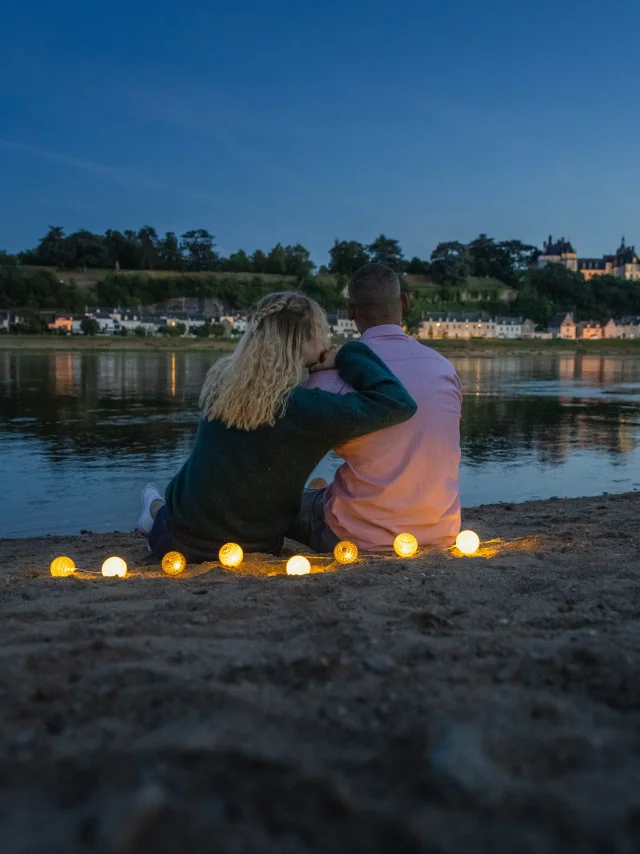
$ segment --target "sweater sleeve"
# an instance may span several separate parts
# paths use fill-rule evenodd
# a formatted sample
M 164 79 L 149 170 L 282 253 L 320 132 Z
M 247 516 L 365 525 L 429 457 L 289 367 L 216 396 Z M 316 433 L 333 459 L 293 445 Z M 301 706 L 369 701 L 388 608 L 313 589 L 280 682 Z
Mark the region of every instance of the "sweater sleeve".
M 318 389 L 303 391 L 304 400 L 310 408 L 309 416 L 313 418 L 314 430 L 321 430 L 332 447 L 354 438 L 386 428 L 410 419 L 417 410 L 417 405 L 400 382 L 384 363 L 368 346 L 361 342 L 349 342 L 340 349 L 336 359 L 336 367 L 341 378 L 353 388 L 355 393 L 335 394 Z

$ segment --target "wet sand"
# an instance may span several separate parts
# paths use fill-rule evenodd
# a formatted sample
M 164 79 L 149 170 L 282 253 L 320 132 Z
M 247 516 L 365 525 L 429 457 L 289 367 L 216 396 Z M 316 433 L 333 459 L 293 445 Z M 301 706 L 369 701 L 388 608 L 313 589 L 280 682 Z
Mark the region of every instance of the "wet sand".
M 0 541 L 0 587 L 3 640 L 0 650 L 0 834 L 2 854 L 126 854 L 354 852 L 453 854 L 476 852 L 630 854 L 640 849 L 640 494 L 476 508 L 467 512 L 464 521 L 487 541 L 478 557 L 464 558 L 439 550 L 408 560 L 372 557 L 336 571 L 328 559 L 313 559 L 314 574 L 300 578 L 284 576 L 284 562 L 250 558 L 238 574 L 213 566 L 189 567 L 183 577 L 167 578 L 147 556 L 145 541 L 131 533 Z M 69 554 L 81 568 L 97 569 L 110 553 L 129 561 L 129 578 L 50 578 L 47 565 L 58 554 Z

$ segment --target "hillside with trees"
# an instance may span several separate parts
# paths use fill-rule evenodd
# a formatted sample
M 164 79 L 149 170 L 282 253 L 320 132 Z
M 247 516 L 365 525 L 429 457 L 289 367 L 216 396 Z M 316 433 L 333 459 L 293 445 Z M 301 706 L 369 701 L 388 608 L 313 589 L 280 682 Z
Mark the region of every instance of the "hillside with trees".
M 204 228 L 191 229 L 179 236 L 170 231 L 160 236 L 154 227 L 145 225 L 137 230 L 107 230 L 103 235 L 80 229 L 67 235 L 62 226 L 50 226 L 37 245 L 14 256 L 0 251 L 0 308 L 81 310 L 88 301 L 120 306 L 149 305 L 177 297 L 217 298 L 231 309 L 245 308 L 268 291 L 294 287 L 314 297 L 330 312 L 344 305 L 343 291 L 352 273 L 370 260 L 387 264 L 400 274 L 414 301 L 410 321 L 414 323 L 423 311 L 484 310 L 499 314 L 522 315 L 543 324 L 556 310 L 573 310 L 577 319 L 603 319 L 640 313 L 640 284 L 610 276 L 595 277 L 590 281 L 556 263 L 537 270 L 538 248 L 516 240 L 497 241 L 483 233 L 468 244 L 456 240 L 439 243 L 427 258 L 405 258 L 399 241 L 382 234 L 368 244 L 353 240 L 335 240 L 328 253 L 328 265 L 317 268 L 305 246 L 276 244 L 270 251 L 240 249 L 226 257 L 218 253 L 214 235 Z

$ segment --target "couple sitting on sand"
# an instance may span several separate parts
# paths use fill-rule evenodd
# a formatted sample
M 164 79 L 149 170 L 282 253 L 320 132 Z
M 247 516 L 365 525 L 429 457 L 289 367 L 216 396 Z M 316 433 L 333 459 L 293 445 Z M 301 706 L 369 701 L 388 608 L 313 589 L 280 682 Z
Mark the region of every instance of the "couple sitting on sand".
M 147 534 L 151 551 L 160 558 L 173 549 L 182 552 L 190 563 L 216 559 L 221 545 L 235 541 L 247 552 L 279 554 L 286 536 L 321 552 L 330 552 L 341 539 L 351 540 L 363 551 L 391 551 L 396 534 L 410 531 L 422 546 L 453 544 L 460 526 L 459 480 L 461 392 L 456 372 L 445 358 L 406 335 L 400 324 L 408 303 L 396 274 L 382 264 L 367 264 L 356 272 L 349 283 L 348 310 L 362 339 L 331 348 L 327 320 L 321 307 L 308 297 L 291 292 L 267 295 L 253 308 L 247 330 L 233 354 L 216 362 L 208 373 L 201 394 L 202 415 L 193 451 L 162 497 L 152 483 L 143 488 L 139 527 Z M 313 469 L 334 448 L 344 460 L 330 485 L 317 489 L 304 489 Z

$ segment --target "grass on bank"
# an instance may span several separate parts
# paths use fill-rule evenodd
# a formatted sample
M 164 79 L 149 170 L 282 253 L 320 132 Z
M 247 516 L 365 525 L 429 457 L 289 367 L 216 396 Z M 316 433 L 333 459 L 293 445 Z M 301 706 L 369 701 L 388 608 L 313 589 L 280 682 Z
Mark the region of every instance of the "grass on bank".
M 90 336 L 24 335 L 2 334 L 0 338 L 0 351 L 14 350 L 59 351 L 185 351 L 230 352 L 236 347 L 236 341 L 224 339 L 190 339 L 170 337 L 104 336 Z M 595 341 L 532 340 L 479 339 L 468 340 L 454 339 L 423 340 L 423 344 L 432 347 L 445 355 L 469 354 L 491 356 L 509 354 L 530 354 L 550 352 L 601 355 L 640 355 L 640 340 L 620 340 L 610 339 Z M 337 344 L 344 343 L 344 339 L 336 339 Z
M 122 336 L 112 336 L 102 335 L 90 336 L 24 335 L 2 334 L 0 338 L 0 351 L 20 350 L 49 351 L 189 351 L 230 352 L 236 347 L 236 341 L 214 338 L 202 339 L 190 339 L 171 337 L 154 337 L 150 336 L 142 338 L 134 335 Z
M 545 340 L 535 339 L 531 340 L 483 339 L 477 338 L 468 340 L 452 339 L 423 340 L 422 343 L 444 353 L 472 352 L 476 354 L 527 353 L 557 352 L 599 354 L 621 354 L 640 355 L 640 339 L 626 339 L 580 340 Z

